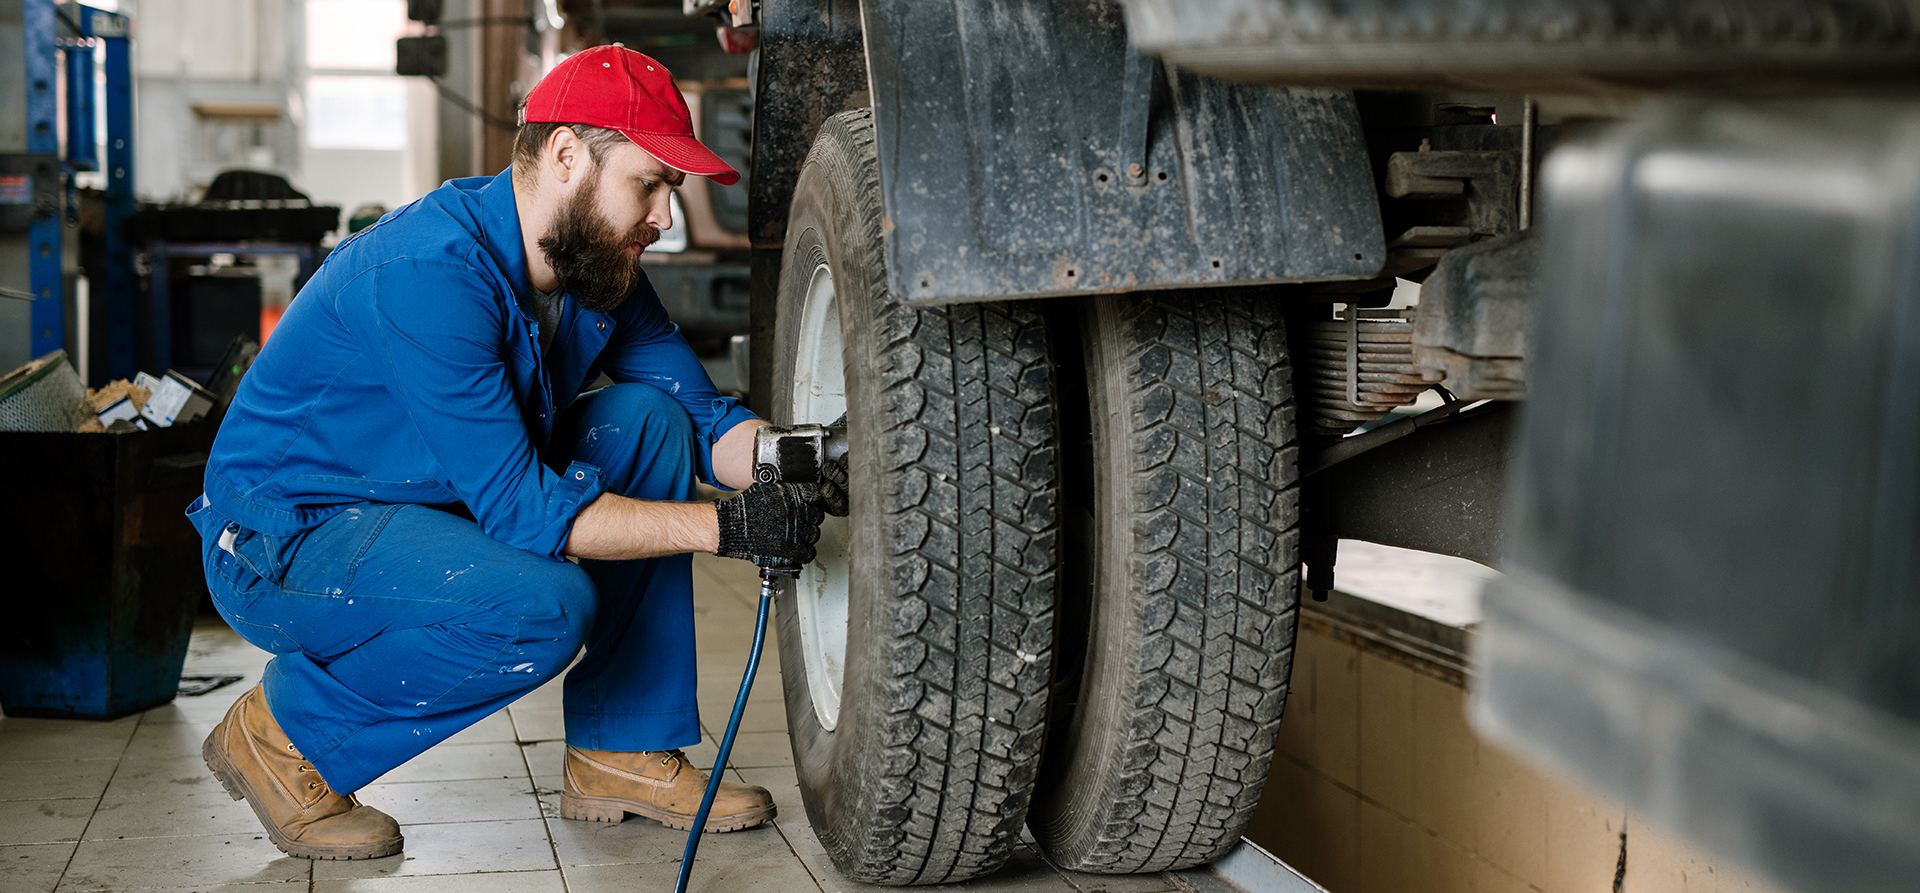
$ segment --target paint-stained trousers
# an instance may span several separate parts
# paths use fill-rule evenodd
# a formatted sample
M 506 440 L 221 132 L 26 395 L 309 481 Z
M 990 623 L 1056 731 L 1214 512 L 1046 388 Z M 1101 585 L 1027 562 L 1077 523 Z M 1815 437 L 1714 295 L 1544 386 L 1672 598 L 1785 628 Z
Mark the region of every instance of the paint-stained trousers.
M 682 748 L 699 742 L 689 555 L 631 561 L 557 562 L 501 544 L 471 520 L 421 505 L 366 504 L 344 511 L 301 537 L 271 537 L 236 528 L 202 500 L 189 514 L 205 540 L 204 564 L 214 603 L 227 622 L 246 640 L 274 654 L 263 681 L 269 708 L 291 740 L 334 790 L 349 794 L 561 673 L 585 644 L 586 654 L 564 680 L 566 742 L 580 748 L 630 751 Z M 601 467 L 608 491 L 647 500 L 688 500 L 693 493 L 698 445 L 689 415 L 667 394 L 646 384 L 619 384 L 582 396 L 568 408 L 554 434 L 549 465 L 581 461 Z

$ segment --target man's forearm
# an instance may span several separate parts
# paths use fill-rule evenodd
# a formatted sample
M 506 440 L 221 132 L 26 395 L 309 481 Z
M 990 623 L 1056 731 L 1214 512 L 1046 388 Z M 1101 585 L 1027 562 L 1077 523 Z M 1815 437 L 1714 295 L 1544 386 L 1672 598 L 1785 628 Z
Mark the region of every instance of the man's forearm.
M 714 553 L 718 548 L 718 525 L 714 505 L 703 502 L 658 502 L 638 500 L 607 493 L 587 505 L 576 517 L 565 551 L 571 557 L 605 560 L 627 560 L 697 552 Z
M 717 516 L 713 504 L 643 501 L 606 493 L 588 505 L 577 515 L 564 553 L 571 557 L 606 560 L 626 560 L 696 552 L 715 552 L 719 547 Z M 755 429 L 768 423 L 755 419 L 736 424 L 713 446 L 712 463 L 716 479 L 726 486 L 742 490 L 751 484 Z
M 758 419 L 751 419 L 737 424 L 723 435 L 715 444 L 712 451 L 712 463 L 715 479 L 722 484 L 736 490 L 744 489 L 753 483 L 753 456 L 755 445 L 755 430 L 769 423 Z

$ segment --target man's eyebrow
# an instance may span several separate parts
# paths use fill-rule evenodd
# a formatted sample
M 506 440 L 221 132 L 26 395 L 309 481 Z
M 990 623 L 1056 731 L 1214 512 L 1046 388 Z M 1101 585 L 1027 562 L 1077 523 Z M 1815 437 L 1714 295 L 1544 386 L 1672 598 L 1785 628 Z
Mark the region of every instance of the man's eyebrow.
M 644 171 L 637 175 L 640 179 L 660 181 L 675 187 L 681 186 L 686 178 L 685 172 L 663 165 L 654 170 Z

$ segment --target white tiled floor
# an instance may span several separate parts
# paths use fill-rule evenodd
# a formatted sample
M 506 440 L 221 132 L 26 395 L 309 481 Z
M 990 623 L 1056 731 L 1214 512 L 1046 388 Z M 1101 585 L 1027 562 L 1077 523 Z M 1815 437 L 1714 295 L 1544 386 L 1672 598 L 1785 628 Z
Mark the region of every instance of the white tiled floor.
M 359 794 L 403 823 L 407 841 L 403 855 L 360 862 L 314 862 L 286 857 L 266 841 L 249 808 L 227 797 L 199 758 L 199 744 L 233 699 L 257 682 L 268 657 L 213 620 L 196 628 L 186 674 L 244 676 L 234 685 L 109 723 L 9 718 L 0 720 L 0 893 L 169 890 L 179 893 L 628 893 L 670 890 L 685 835 L 636 818 L 618 825 L 566 821 L 557 816 L 563 744 L 558 682 L 547 686 L 394 771 Z M 870 888 L 847 881 L 834 870 L 809 828 L 790 765 L 777 655 L 771 639 L 731 762 L 736 778 L 769 787 L 781 812 L 774 826 L 704 838 L 692 880 L 695 891 L 849 891 Z M 710 739 L 688 753 L 704 769 L 714 760 L 713 731 L 726 720 L 748 649 L 758 585 L 750 565 L 697 555 L 695 565 L 702 704 Z M 1024 845 L 1002 872 L 955 888 L 970 891 L 1152 893 L 1180 889 L 1165 876 L 1108 877 L 1059 872 Z

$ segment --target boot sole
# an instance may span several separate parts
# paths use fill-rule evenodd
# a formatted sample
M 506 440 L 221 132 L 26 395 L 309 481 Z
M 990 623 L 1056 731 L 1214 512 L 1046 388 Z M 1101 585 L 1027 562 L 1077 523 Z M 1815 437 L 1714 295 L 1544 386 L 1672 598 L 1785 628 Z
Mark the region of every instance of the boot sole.
M 215 742 L 221 727 L 217 726 L 202 745 L 203 760 L 233 800 L 245 800 L 265 829 L 269 840 L 280 850 L 290 856 L 318 860 L 363 860 L 388 856 L 401 852 L 405 837 L 359 845 L 323 845 L 305 844 L 286 838 L 258 804 L 250 786 Z
M 623 822 L 629 813 L 661 823 L 672 830 L 690 830 L 694 816 L 671 812 L 651 805 L 614 798 L 591 797 L 562 792 L 559 815 L 564 819 L 613 823 Z M 707 833 L 725 833 L 754 827 L 775 818 L 777 806 L 769 805 L 728 816 L 710 816 L 703 831 Z

